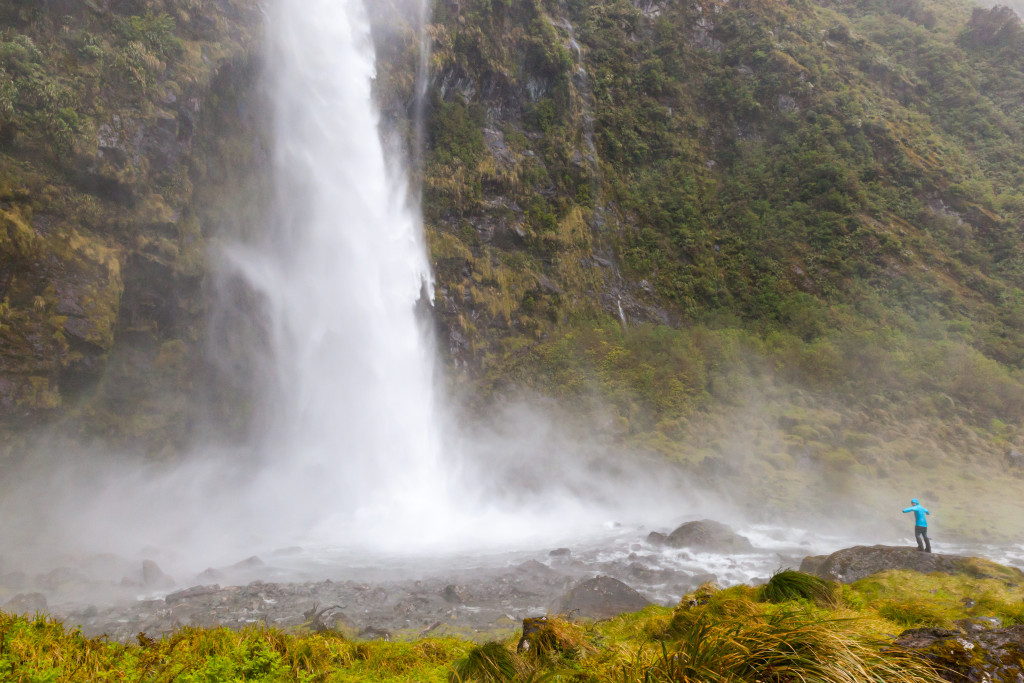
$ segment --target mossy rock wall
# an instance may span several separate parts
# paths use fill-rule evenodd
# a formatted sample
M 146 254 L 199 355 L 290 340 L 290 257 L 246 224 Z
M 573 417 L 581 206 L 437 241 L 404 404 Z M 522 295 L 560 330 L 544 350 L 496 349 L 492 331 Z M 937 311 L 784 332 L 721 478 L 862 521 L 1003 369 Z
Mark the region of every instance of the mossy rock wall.
M 82 435 L 180 444 L 188 436 L 179 427 L 203 403 L 191 378 L 204 370 L 211 236 L 222 232 L 224 201 L 247 191 L 240 178 L 258 173 L 260 134 L 254 117 L 237 105 L 250 95 L 257 74 L 260 17 L 255 3 L 238 1 L 6 2 L 0 2 L 0 193 L 0 410 L 0 428 L 20 429 L 60 420 Z

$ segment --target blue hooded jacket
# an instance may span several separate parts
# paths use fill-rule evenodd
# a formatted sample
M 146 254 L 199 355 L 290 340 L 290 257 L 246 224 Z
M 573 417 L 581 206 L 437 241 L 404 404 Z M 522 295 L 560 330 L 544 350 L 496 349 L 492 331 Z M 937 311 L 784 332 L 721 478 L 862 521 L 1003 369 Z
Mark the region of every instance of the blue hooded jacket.
M 930 514 L 928 510 L 919 504 L 918 499 L 911 499 L 912 506 L 903 510 L 903 513 L 914 512 L 915 516 L 915 526 L 927 527 L 927 522 L 926 515 Z

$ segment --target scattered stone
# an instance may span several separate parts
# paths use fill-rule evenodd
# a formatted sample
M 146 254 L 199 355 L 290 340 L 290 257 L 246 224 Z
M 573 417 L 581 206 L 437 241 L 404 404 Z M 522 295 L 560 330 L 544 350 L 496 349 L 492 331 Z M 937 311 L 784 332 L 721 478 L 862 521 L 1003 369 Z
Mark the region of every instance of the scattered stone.
M 532 559 L 524 562 L 516 566 L 516 573 L 541 576 L 549 576 L 557 574 L 555 570 L 536 560 Z
M 957 631 L 935 628 L 921 628 L 905 631 L 894 641 L 897 646 L 917 651 L 936 664 L 937 673 L 942 679 L 955 683 L 980 683 L 986 681 L 1024 681 L 1024 624 L 1003 628 L 973 628 L 969 631 Z
M 461 588 L 453 584 L 450 584 L 445 586 L 442 592 L 442 596 L 446 602 L 453 604 L 465 604 L 466 601 Z
M 391 638 L 391 634 L 388 630 L 370 626 L 359 631 L 359 637 L 369 640 L 380 640 L 386 642 L 390 642 Z
M 601 576 L 579 583 L 553 605 L 553 612 L 570 616 L 597 620 L 611 618 L 625 613 L 638 611 L 651 604 L 645 597 L 623 582 L 607 576 Z
M 971 617 L 953 621 L 958 628 L 967 633 L 973 633 L 1001 627 L 1003 622 L 997 617 L 992 616 L 988 617 Z
M 33 614 L 37 612 L 45 611 L 47 607 L 47 602 L 46 597 L 41 593 L 33 592 L 31 593 L 21 593 L 16 595 L 4 605 L 4 611 L 13 614 Z
M 554 557 L 565 558 L 569 558 L 572 554 L 569 548 L 562 547 L 550 551 L 548 556 Z
M 685 547 L 701 550 L 708 550 L 718 552 L 741 552 L 752 550 L 753 546 L 747 538 L 736 533 L 727 525 L 710 520 L 701 520 L 683 524 L 666 537 L 665 544 L 677 548 Z
M 86 584 L 87 578 L 74 569 L 67 567 L 59 567 L 47 573 L 38 575 L 34 579 L 35 585 L 49 592 L 57 592 L 70 586 Z
M 179 603 L 185 602 L 194 598 L 213 595 L 221 592 L 221 588 L 219 584 L 205 586 L 195 586 L 169 594 L 164 599 L 166 604 L 172 606 Z

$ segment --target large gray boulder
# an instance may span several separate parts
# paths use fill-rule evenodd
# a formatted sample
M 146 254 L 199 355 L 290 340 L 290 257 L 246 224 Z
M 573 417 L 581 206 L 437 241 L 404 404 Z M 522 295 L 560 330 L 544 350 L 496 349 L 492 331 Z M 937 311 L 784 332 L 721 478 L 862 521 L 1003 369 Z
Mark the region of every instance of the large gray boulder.
M 555 613 L 575 617 L 598 620 L 611 618 L 626 613 L 638 611 L 651 604 L 645 597 L 623 582 L 607 576 L 598 577 L 580 582 L 554 604 L 551 610 Z
M 725 524 L 711 520 L 700 520 L 685 523 L 678 527 L 667 536 L 655 533 L 648 536 L 648 541 L 662 544 L 677 548 L 687 548 L 724 553 L 753 551 L 753 546 L 747 538 L 738 534 Z
M 857 546 L 840 550 L 827 556 L 809 556 L 802 561 L 799 570 L 825 579 L 846 583 L 850 583 L 879 572 L 890 570 L 910 570 L 925 573 L 939 572 L 948 574 L 963 573 L 979 576 L 984 573 L 985 564 L 990 564 L 992 569 L 1001 573 L 1016 571 L 981 560 L 963 556 L 921 552 L 914 547 L 874 546 Z

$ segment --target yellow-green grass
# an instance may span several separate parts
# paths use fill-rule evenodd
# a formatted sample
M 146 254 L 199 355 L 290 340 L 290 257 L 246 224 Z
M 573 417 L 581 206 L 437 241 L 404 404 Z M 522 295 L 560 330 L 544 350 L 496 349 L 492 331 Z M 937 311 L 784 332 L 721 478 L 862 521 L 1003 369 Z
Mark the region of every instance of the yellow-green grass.
M 954 576 L 889 570 L 843 587 L 840 595 L 824 600 L 800 594 L 790 599 L 758 587 L 737 586 L 722 590 L 708 583 L 682 599 L 676 608 L 654 607 L 594 624 L 578 624 L 551 615 L 525 652 L 516 652 L 516 637 L 480 644 L 452 636 L 393 642 L 351 640 L 337 633 L 306 633 L 259 627 L 239 631 L 186 627 L 158 640 L 139 634 L 138 643 L 126 645 L 88 637 L 44 615 L 14 616 L 0 613 L 0 681 L 174 681 L 181 683 L 225 681 L 412 681 L 462 683 L 470 681 L 729 682 L 780 680 L 917 683 L 936 679 L 925 660 L 890 647 L 893 638 L 906 628 L 929 625 L 950 627 L 959 618 L 997 617 L 1005 624 L 1024 623 L 1024 591 L 1016 571 L 980 559 L 966 573 Z

